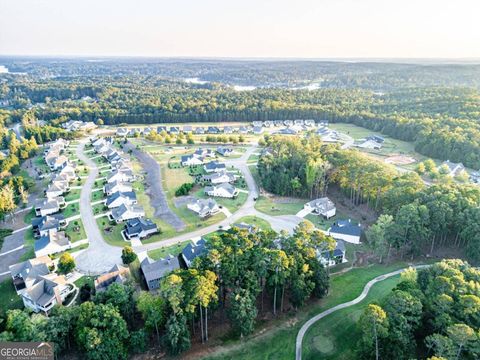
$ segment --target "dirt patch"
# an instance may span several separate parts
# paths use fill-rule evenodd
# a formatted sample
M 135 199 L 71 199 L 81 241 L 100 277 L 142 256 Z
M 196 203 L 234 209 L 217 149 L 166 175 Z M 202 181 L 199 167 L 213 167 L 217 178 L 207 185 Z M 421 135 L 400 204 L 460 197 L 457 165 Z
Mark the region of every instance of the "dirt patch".
M 406 165 L 411 164 L 416 162 L 416 159 L 412 157 L 403 155 L 393 155 L 391 156 L 390 156 L 385 159 L 385 163 L 397 165 Z
M 177 197 L 174 199 L 174 203 L 176 208 L 179 208 L 183 206 L 193 202 L 197 200 L 196 199 L 195 197 L 191 195 L 186 195 L 188 196 L 183 196 Z

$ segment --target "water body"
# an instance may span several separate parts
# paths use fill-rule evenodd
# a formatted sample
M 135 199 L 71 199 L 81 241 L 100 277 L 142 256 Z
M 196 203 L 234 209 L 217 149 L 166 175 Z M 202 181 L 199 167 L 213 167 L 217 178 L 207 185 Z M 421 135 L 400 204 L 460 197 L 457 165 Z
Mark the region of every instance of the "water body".
M 197 77 L 193 78 L 186 78 L 183 80 L 187 83 L 203 85 L 209 83 L 209 81 L 207 81 L 201 80 Z

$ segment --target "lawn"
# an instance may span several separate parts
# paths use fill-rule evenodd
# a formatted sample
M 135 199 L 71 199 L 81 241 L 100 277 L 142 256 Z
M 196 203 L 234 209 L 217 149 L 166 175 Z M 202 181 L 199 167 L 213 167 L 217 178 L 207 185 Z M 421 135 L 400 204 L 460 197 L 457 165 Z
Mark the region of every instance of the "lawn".
M 92 161 L 99 166 L 104 165 L 105 165 L 109 164 L 107 160 L 102 156 L 94 155 L 96 156 Z
M 8 278 L 0 283 L 0 318 L 4 318 L 7 310 L 16 309 L 23 309 L 23 302 L 21 299 L 21 297 L 16 294 L 16 291 L 11 278 Z
M 33 162 L 35 167 L 39 170 L 41 170 L 41 173 L 45 174 L 50 172 L 50 170 L 45 161 L 41 155 L 38 155 Z
M 109 211 L 107 207 L 102 203 L 97 204 L 93 205 L 92 206 L 92 210 L 94 215 L 97 215 Z
M 331 359 L 352 360 L 356 359 L 355 351 L 357 343 L 361 336 L 357 323 L 366 305 L 373 301 L 380 302 L 384 299 L 399 282 L 401 277 L 397 276 L 385 280 L 374 285 L 366 298 L 360 303 L 354 306 L 336 312 L 320 320 L 311 327 L 304 338 L 303 349 L 303 359 Z
M 80 186 L 84 185 L 87 179 L 88 178 L 78 178 L 72 182 L 71 186 Z
M 70 254 L 83 250 L 87 249 L 89 246 L 89 244 L 87 242 L 86 244 L 82 244 L 73 248 L 67 250 L 62 252 L 57 253 L 50 255 L 52 259 L 57 259 L 61 257 L 64 253 L 70 253 Z
M 94 287 L 94 283 L 95 277 L 93 276 L 87 276 L 85 275 L 75 281 L 74 284 L 79 288 L 88 283 L 91 287 L 92 288 Z
M 255 204 L 255 208 L 259 211 L 269 215 L 294 215 L 303 208 L 304 205 L 307 200 L 297 199 L 292 198 L 289 202 L 282 203 L 273 201 L 265 196 L 260 196 L 257 200 Z
M 2 248 L 5 237 L 9 236 L 14 231 L 10 229 L 0 229 L 0 249 Z
M 62 210 L 61 211 L 62 214 L 65 218 L 66 219 L 73 216 L 78 215 L 80 214 L 79 209 L 79 203 L 77 202 L 78 203 L 73 203 L 68 205 Z
M 330 219 L 326 219 L 322 216 L 317 215 L 313 214 L 309 214 L 304 218 L 306 219 L 313 223 L 316 227 L 323 230 L 327 230 L 332 226 L 335 221 L 349 219 L 349 216 L 343 213 L 337 209 L 336 215 Z M 352 219 L 352 222 L 355 222 L 355 219 Z
M 165 258 L 166 256 L 170 254 L 174 256 L 176 256 L 180 254 L 185 246 L 191 242 L 188 240 L 171 246 L 159 248 L 157 249 L 148 251 L 148 256 L 154 260 L 157 260 L 161 258 Z
M 104 240 L 109 244 L 115 246 L 123 247 L 130 244 L 126 241 L 122 238 L 121 232 L 124 228 L 125 224 L 120 223 L 120 224 L 111 225 L 109 219 L 106 217 L 103 217 L 96 219 L 99 229 L 102 235 Z M 108 231 L 105 230 L 108 229 Z
M 246 216 L 241 218 L 235 223 L 244 223 L 252 225 L 255 225 L 262 230 L 271 230 L 271 226 L 269 222 L 265 220 L 255 216 Z
M 81 219 L 77 219 L 77 220 L 70 221 L 66 228 L 65 229 L 66 234 L 69 236 L 71 242 L 74 242 L 85 239 L 87 238 L 83 224 L 82 220 Z
M 375 277 L 407 266 L 407 263 L 396 263 L 388 266 L 375 265 L 367 268 L 357 268 L 342 274 L 331 276 L 330 291 L 327 297 L 323 299 L 312 301 L 296 313 L 284 315 L 268 323 L 259 322 L 255 334 L 240 340 L 230 341 L 218 347 L 215 354 L 203 359 L 229 359 L 262 360 L 266 359 L 289 360 L 295 358 L 295 340 L 299 329 L 308 319 L 321 312 L 336 305 L 352 300 L 360 294 L 366 283 Z M 381 297 L 393 283 L 389 282 L 386 288 L 382 288 L 377 294 Z M 315 334 L 317 327 L 316 325 L 307 335 L 305 344 L 309 342 L 310 333 Z M 351 342 L 355 341 L 357 337 L 351 337 Z M 327 342 L 326 340 L 315 339 L 319 341 Z M 371 296 L 369 302 L 375 299 Z M 337 340 L 344 342 L 344 338 Z M 311 359 L 320 357 L 307 357 Z M 347 337 L 352 336 L 349 332 Z M 320 330 L 324 329 L 320 325 Z
M 103 192 L 103 188 L 102 190 L 92 191 L 91 194 L 91 198 L 92 202 L 95 202 L 100 200 L 105 199 L 105 194 Z
M 66 202 L 72 201 L 75 200 L 80 199 L 81 189 L 71 189 L 64 197 Z
M 33 232 L 34 231 L 30 228 L 25 231 L 24 239 L 24 243 L 26 251 L 22 256 L 21 255 L 20 261 L 25 261 L 35 257 L 34 248 L 34 244 L 35 240 Z
M 247 163 L 253 163 L 258 162 L 259 158 L 260 160 L 260 155 L 256 154 L 251 154 L 253 155 L 250 155 L 247 161 Z

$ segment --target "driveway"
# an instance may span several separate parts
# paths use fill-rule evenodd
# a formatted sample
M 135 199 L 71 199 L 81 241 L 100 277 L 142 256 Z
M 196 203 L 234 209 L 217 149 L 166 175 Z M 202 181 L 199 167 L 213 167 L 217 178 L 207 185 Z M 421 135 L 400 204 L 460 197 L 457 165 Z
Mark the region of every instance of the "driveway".
M 109 245 L 104 240 L 98 227 L 92 210 L 90 197 L 92 189 L 99 172 L 97 165 L 83 154 L 85 143 L 81 142 L 77 147 L 76 152 L 78 158 L 82 160 L 90 169 L 88 177 L 81 191 L 80 200 L 80 213 L 89 243 L 89 247 L 76 257 L 77 270 L 85 274 L 96 275 L 108 272 L 114 265 L 122 263 L 121 258 L 121 248 Z
M 161 167 L 153 157 L 147 153 L 137 149 L 134 145 L 129 142 L 124 145 L 124 150 L 128 151 L 131 150 L 133 155 L 139 160 L 146 174 L 145 179 L 148 185 L 146 192 L 150 198 L 151 204 L 155 210 L 154 216 L 161 219 L 175 228 L 176 231 L 181 231 L 185 229 L 185 224 L 182 219 L 177 216 L 170 208 L 168 205 L 165 193 L 162 184 L 162 180 Z
M 19 262 L 21 257 L 27 250 L 23 247 L 24 243 L 25 230 L 22 230 L 6 237 L 5 238 L 0 253 L 0 282 L 10 276 L 8 267 Z

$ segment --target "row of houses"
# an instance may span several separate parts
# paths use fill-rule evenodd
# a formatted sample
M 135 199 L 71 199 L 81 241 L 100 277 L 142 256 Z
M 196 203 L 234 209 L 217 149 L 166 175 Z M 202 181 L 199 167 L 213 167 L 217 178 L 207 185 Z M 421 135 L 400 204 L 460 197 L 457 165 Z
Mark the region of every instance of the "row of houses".
M 77 178 L 76 171 L 76 165 L 68 160 L 65 152 L 70 142 L 63 139 L 58 139 L 44 148 L 44 159 L 51 170 L 51 181 L 45 192 L 45 198 L 39 199 L 35 202 L 34 209 L 36 217 L 32 219 L 32 229 L 35 237 L 34 250 L 37 257 L 58 253 L 70 249 L 75 245 L 80 245 L 89 240 L 86 239 L 74 244 L 69 239 L 64 230 L 68 223 L 61 212 L 67 205 L 63 196 L 70 191 L 70 184 Z
M 140 240 L 159 232 L 157 225 L 150 220 L 145 218 L 145 213 L 143 208 L 138 203 L 136 194 L 133 189 L 132 183 L 136 180 L 129 158 L 122 152 L 113 147 L 113 139 L 108 137 L 91 140 L 94 151 L 99 155 L 104 157 L 110 165 L 111 170 L 106 179 L 103 189 L 106 198 L 104 202 L 105 207 L 109 210 L 109 219 L 117 223 L 125 223 L 125 229 L 121 232 L 125 240 L 132 240 L 136 239 Z
M 173 135 L 177 135 L 181 133 L 186 134 L 202 135 L 239 134 L 261 134 L 264 130 L 263 126 L 251 126 L 247 125 L 241 126 L 225 126 L 221 127 L 215 126 L 204 127 L 198 126 L 195 127 L 186 125 L 182 127 L 178 126 L 172 126 L 168 127 L 164 126 L 159 126 L 155 128 L 150 127 L 140 128 L 128 128 L 122 127 L 116 129 L 116 136 L 123 137 L 133 137 L 137 135 L 141 135 L 145 136 L 149 134 L 153 131 L 159 134 L 163 133 Z
M 81 131 L 88 132 L 93 130 L 97 128 L 96 124 L 92 122 L 85 122 L 77 120 L 70 120 L 62 124 L 62 127 L 68 131 Z
M 295 125 L 305 126 L 310 127 L 316 126 L 316 124 L 315 120 L 311 119 L 297 119 L 295 120 L 275 120 L 257 121 L 253 121 L 252 124 L 255 127 L 264 127 L 268 128 L 273 127 L 279 127 L 284 126 L 289 127 Z M 328 121 L 321 121 L 317 124 L 320 125 L 328 125 Z

